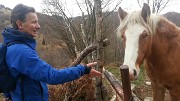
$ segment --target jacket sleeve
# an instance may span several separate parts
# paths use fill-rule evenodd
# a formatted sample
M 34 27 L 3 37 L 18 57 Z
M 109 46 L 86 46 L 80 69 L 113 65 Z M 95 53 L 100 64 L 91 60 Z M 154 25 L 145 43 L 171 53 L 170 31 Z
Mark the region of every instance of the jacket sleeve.
M 10 61 L 9 62 L 10 67 L 23 74 L 28 77 L 33 79 L 36 80 L 50 84 L 63 84 L 63 83 L 71 81 L 76 79 L 87 73 L 85 73 L 85 69 L 88 68 L 82 65 L 78 65 L 73 67 L 70 67 L 63 69 L 58 70 L 52 67 L 52 66 L 41 59 L 40 59 L 35 50 L 33 50 L 27 46 L 24 45 L 23 47 L 17 49 L 12 52 L 9 52 L 9 54 L 7 54 L 7 57 L 12 57 L 6 59 Z M 13 47 L 12 45 L 11 47 Z

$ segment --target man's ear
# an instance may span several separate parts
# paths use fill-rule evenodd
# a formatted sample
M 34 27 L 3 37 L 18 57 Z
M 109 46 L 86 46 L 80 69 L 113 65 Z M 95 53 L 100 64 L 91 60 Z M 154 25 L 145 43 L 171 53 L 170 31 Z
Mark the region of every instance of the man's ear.
M 23 28 L 22 24 L 23 26 L 22 21 L 18 20 L 17 19 L 16 24 L 18 28 L 18 29 L 22 29 Z

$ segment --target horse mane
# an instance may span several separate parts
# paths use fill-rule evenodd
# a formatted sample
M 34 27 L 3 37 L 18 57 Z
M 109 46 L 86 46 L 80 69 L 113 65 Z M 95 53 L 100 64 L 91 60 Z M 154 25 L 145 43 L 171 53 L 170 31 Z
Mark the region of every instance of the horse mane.
M 145 22 L 141 15 L 141 12 L 139 11 L 134 11 L 136 12 L 128 13 L 127 15 L 120 24 L 118 28 L 117 27 L 117 32 L 121 32 L 126 29 L 127 26 L 130 25 L 139 24 L 144 26 L 149 32 L 149 34 L 155 34 L 156 32 L 157 25 L 160 18 L 160 16 L 156 14 L 151 14 L 151 16 L 147 18 L 147 23 Z

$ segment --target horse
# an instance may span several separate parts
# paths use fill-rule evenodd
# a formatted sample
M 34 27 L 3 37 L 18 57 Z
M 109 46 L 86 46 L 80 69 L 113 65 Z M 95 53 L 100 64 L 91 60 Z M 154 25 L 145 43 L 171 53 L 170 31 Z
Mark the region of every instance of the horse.
M 128 65 L 129 69 L 129 73 L 131 80 L 135 80 L 138 76 L 140 72 L 140 65 L 144 65 L 145 70 L 151 81 L 152 87 L 153 97 L 153 101 L 164 101 L 165 99 L 165 91 L 168 90 L 170 95 L 171 101 L 180 101 L 180 28 L 179 28 L 174 24 L 161 15 L 157 14 L 152 14 L 150 8 L 148 4 L 144 3 L 144 4 L 141 11 L 136 11 L 129 13 L 125 11 L 120 7 L 119 6 L 118 12 L 120 23 L 120 24 L 117 29 L 117 34 L 122 40 L 123 46 L 125 49 L 124 60 L 123 65 Z

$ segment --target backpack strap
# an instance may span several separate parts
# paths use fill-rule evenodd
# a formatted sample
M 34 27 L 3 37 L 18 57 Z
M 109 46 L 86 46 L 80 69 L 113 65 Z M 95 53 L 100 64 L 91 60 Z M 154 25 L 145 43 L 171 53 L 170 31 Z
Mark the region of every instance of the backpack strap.
M 21 101 L 24 101 L 24 82 L 23 81 L 25 77 L 23 76 L 25 75 L 21 75 L 20 79 L 21 91 Z
M 22 74 L 18 74 L 20 75 L 16 78 L 19 78 L 21 87 L 21 100 L 24 101 L 24 87 L 23 83 L 24 75 Z M 22 44 L 26 45 L 31 48 L 32 48 L 30 45 L 24 42 L 20 41 L 10 41 L 12 42 L 5 43 L 6 47 L 8 47 L 15 44 Z

